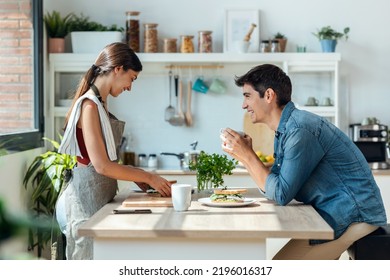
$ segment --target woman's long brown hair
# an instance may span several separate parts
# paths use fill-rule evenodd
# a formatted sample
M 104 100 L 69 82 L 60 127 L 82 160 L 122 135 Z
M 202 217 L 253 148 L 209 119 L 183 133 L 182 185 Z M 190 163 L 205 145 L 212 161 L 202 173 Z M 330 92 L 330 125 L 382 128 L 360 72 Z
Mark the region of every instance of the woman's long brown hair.
M 138 72 L 142 71 L 142 65 L 138 57 L 134 52 L 126 43 L 117 42 L 108 45 L 101 51 L 97 58 L 95 62 L 89 69 L 85 74 L 80 81 L 74 97 L 71 106 L 67 114 L 65 119 L 64 130 L 68 123 L 70 115 L 77 99 L 86 93 L 90 88 L 97 76 L 102 75 L 106 75 L 111 72 L 114 68 L 119 66 L 123 66 L 124 71 L 131 70 Z

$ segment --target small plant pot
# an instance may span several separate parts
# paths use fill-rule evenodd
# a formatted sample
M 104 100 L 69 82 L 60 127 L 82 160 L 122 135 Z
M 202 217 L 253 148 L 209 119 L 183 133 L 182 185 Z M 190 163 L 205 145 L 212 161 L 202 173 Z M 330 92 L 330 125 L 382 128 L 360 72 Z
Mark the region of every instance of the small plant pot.
M 65 51 L 65 39 L 63 38 L 49 38 L 48 41 L 48 52 L 51 53 L 64 53 Z
M 337 40 L 333 40 L 325 39 L 320 41 L 322 50 L 324 52 L 335 52 L 335 49 L 337 44 Z

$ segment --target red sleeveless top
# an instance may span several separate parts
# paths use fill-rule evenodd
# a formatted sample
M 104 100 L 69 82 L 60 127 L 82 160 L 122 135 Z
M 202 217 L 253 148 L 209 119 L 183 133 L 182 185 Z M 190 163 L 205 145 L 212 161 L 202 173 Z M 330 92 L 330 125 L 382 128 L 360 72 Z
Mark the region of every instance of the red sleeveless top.
M 78 156 L 77 157 L 77 161 L 82 164 L 87 165 L 90 163 L 89 155 L 88 154 L 85 144 L 82 132 L 82 129 L 78 127 L 76 127 L 76 134 L 77 140 L 82 157 Z

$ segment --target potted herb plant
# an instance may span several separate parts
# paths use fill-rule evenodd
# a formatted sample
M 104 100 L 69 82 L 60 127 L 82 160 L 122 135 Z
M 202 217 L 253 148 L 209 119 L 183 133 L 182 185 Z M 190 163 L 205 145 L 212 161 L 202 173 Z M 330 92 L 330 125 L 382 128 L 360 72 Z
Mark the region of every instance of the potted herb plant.
M 202 150 L 198 157 L 196 162 L 190 162 L 189 169 L 196 171 L 197 183 L 197 188 L 199 192 L 205 190 L 213 188 L 222 187 L 224 183 L 223 175 L 231 175 L 233 170 L 236 166 L 238 162 L 236 160 L 232 160 L 228 159 L 226 155 L 212 154 L 208 154 Z
M 285 52 L 286 47 L 287 43 L 287 37 L 283 34 L 279 32 L 278 32 L 274 35 L 274 39 L 278 41 L 279 42 L 279 46 L 280 52 Z
M 47 31 L 48 39 L 48 49 L 49 53 L 63 53 L 65 50 L 65 36 L 69 33 L 70 23 L 74 14 L 69 14 L 63 17 L 59 12 L 54 10 L 54 11 L 46 13 L 43 18 L 45 26 Z
M 350 29 L 349 27 L 344 28 L 343 32 L 340 32 L 335 30 L 330 26 L 326 26 L 316 30 L 318 31 L 312 34 L 317 37 L 320 40 L 323 53 L 324 52 L 335 52 L 335 50 L 337 43 L 338 39 L 345 37 L 345 40 L 349 39 L 348 38 L 349 33 Z
M 53 151 L 48 151 L 36 157 L 28 168 L 23 180 L 24 187 L 31 192 L 30 210 L 31 210 L 33 218 L 47 224 L 52 221 L 58 196 L 64 184 L 66 176 L 66 171 L 72 170 L 76 163 L 76 157 L 65 154 L 58 153 L 59 143 L 53 140 L 45 138 L 43 139 L 48 141 L 53 145 L 54 149 Z M 51 227 L 41 228 L 33 228 L 29 230 L 29 250 L 31 251 L 36 248 L 38 257 L 41 257 L 42 251 L 51 240 L 52 234 L 52 229 L 55 232 L 59 232 L 58 226 L 55 222 Z
M 123 41 L 123 34 L 124 28 L 118 26 L 114 24 L 110 26 L 106 26 L 97 22 L 90 20 L 89 17 L 83 14 L 78 15 L 74 15 L 70 22 L 70 33 L 71 37 L 72 49 L 74 53 L 91 53 L 98 52 L 102 49 L 108 44 L 114 42 Z

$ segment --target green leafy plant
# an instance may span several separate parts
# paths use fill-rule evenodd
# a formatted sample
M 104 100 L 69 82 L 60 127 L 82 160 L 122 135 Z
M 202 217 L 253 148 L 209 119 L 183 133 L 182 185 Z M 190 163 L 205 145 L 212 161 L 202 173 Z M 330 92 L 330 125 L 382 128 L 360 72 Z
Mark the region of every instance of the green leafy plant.
M 74 14 L 69 14 L 64 17 L 61 16 L 60 12 L 56 11 L 53 11 L 50 13 L 45 14 L 43 18 L 46 28 L 49 37 L 54 38 L 64 38 L 70 31 L 70 22 L 72 21 L 73 15 Z
M 96 22 L 89 19 L 89 17 L 81 13 L 80 15 L 74 15 L 71 20 L 70 23 L 70 31 L 120 31 L 120 32 L 124 31 L 124 27 L 118 27 L 118 26 L 114 24 L 110 26 L 106 26 Z
M 30 208 L 34 219 L 39 220 L 45 223 L 52 220 L 53 217 L 58 196 L 64 184 L 67 171 L 72 170 L 77 162 L 76 157 L 65 154 L 58 153 L 59 143 L 53 140 L 46 138 L 42 138 L 47 141 L 48 141 L 53 145 L 54 149 L 53 151 L 48 151 L 36 157 L 29 167 L 24 177 L 23 182 L 26 189 L 31 188 L 31 203 Z M 33 229 L 29 229 L 29 250 L 33 250 L 37 246 L 38 254 L 39 258 L 43 249 L 51 239 L 51 230 Z
M 188 169 L 197 171 L 197 187 L 199 191 L 210 188 L 216 188 L 224 185 L 223 175 L 231 175 L 233 170 L 236 166 L 238 162 L 237 161 L 228 159 L 226 155 L 212 154 L 208 154 L 202 150 L 196 162 L 191 162 Z
M 275 39 L 286 39 L 286 36 L 283 34 L 279 32 L 277 32 L 274 36 Z
M 350 29 L 349 27 L 344 28 L 343 32 L 339 32 L 335 30 L 330 26 L 326 26 L 316 30 L 318 31 L 314 33 L 315 32 L 311 33 L 318 38 L 320 40 L 337 40 L 343 38 L 344 36 L 347 41 L 348 37 Z

